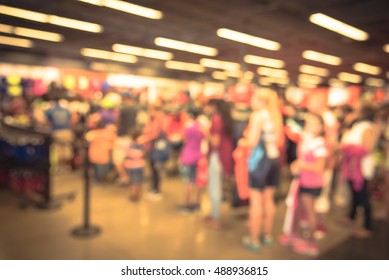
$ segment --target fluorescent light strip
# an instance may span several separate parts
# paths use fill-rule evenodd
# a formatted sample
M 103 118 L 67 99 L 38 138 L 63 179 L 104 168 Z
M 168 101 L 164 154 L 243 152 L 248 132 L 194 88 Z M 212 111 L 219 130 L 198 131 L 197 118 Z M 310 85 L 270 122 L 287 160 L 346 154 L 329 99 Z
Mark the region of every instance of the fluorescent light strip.
M 251 71 L 246 71 L 245 73 L 244 71 L 243 78 L 247 80 L 252 80 L 254 78 L 255 74 Z
M 278 78 L 285 78 L 288 76 L 288 72 L 286 70 L 278 69 L 264 67 L 260 67 L 257 69 L 257 73 L 260 75 L 261 75 Z
M 57 33 L 49 32 L 38 30 L 28 28 L 16 27 L 14 29 L 14 33 L 17 35 L 27 37 L 44 40 L 55 42 L 60 42 L 64 39 L 63 35 Z
M 13 29 L 14 27 L 9 25 L 1 24 L 0 25 L 0 32 L 5 33 L 11 34 L 13 33 Z
M 157 59 L 166 60 L 170 60 L 173 58 L 173 54 L 169 52 L 162 51 L 150 49 L 136 47 L 127 45 L 119 44 L 113 44 L 112 49 L 116 52 L 124 53 L 129 54 L 140 56 Z
M 323 68 L 304 64 L 299 67 L 299 71 L 303 73 L 308 74 L 316 75 L 324 77 L 328 76 L 330 73 L 328 69 Z
M 232 62 L 217 60 L 205 58 L 204 58 L 200 60 L 200 65 L 211 68 L 222 69 L 229 71 L 238 71 L 240 68 L 240 64 Z
M 385 44 L 387 45 L 384 45 L 383 50 L 388 53 L 389 53 L 389 44 Z
M 222 80 L 227 80 L 228 78 L 224 72 L 220 71 L 215 71 L 213 72 L 212 73 L 212 77 L 213 79 Z
M 338 74 L 338 79 L 345 82 L 356 83 L 360 83 L 362 81 L 362 77 L 359 75 L 348 73 L 346 72 L 342 72 Z
M 119 0 L 79 0 L 79 1 L 99 6 L 102 6 L 110 8 L 135 15 L 148 18 L 151 19 L 155 19 L 155 20 L 164 18 L 163 17 L 163 13 L 161 11 L 149 8 Z
M 0 24 L 0 32 L 4 33 L 13 34 L 20 36 L 50 41 L 57 42 L 63 41 L 63 35 L 56 33 L 33 29 L 20 27 L 16 27 L 8 25 Z
M 218 50 L 214 48 L 209 47 L 190 43 L 185 42 L 161 37 L 157 37 L 154 41 L 155 44 L 162 47 L 170 48 L 178 50 L 183 51 L 210 56 L 215 56 L 218 54 Z
M 45 14 L 17 8 L 10 7 L 8 6 L 0 5 L 0 14 L 5 14 L 5 15 L 17 17 L 25 19 L 44 23 L 48 23 L 59 26 L 81 30 L 89 32 L 97 33 L 101 33 L 103 31 L 103 27 L 101 25 L 93 23 L 72 19 L 67 18 L 54 15 L 49 15 Z
M 358 62 L 360 63 L 356 63 L 353 65 L 353 69 L 356 71 L 373 75 L 377 75 L 381 74 L 381 68 L 378 68 L 380 67 Z
M 298 83 L 299 87 L 304 88 L 313 89 L 311 88 L 316 88 L 317 86 L 317 84 L 313 83 L 309 83 L 301 81 L 298 81 Z
M 264 66 L 276 68 L 282 68 L 285 66 L 285 62 L 281 60 L 268 58 L 259 56 L 249 55 L 245 55 L 243 59 L 244 59 L 245 62 L 251 64 Z
M 383 79 L 371 78 L 367 78 L 366 81 L 366 85 L 372 86 L 375 87 L 383 87 L 385 85 L 385 81 Z
M 311 60 L 336 66 L 341 64 L 342 62 L 341 58 L 335 56 L 322 53 L 310 50 L 307 50 L 302 53 L 302 57 L 306 59 Z
M 311 75 L 305 74 L 301 74 L 298 76 L 298 80 L 304 83 L 319 84 L 322 82 L 322 78 L 318 76 Z
M 369 37 L 368 33 L 335 19 L 321 13 L 315 13 L 317 14 L 312 14 L 309 18 L 310 22 L 337 33 L 352 39 L 359 41 L 366 41 Z
M 121 62 L 130 63 L 136 63 L 137 61 L 137 57 L 131 55 L 123 54 L 102 50 L 88 48 L 85 48 L 81 49 L 81 54 L 84 56 L 102 59 L 108 60 L 112 60 Z
M 184 62 L 174 61 L 169 61 L 165 62 L 165 67 L 170 69 L 179 70 L 185 71 L 196 72 L 200 73 L 205 72 L 205 68 L 202 66 L 198 64 Z
M 237 31 L 232 30 L 230 29 L 222 28 L 217 30 L 217 34 L 219 37 L 235 41 L 246 44 L 265 49 L 275 51 L 279 50 L 281 47 L 280 43 L 273 41 L 254 36 Z
M 0 36 L 0 44 L 14 46 L 27 48 L 31 48 L 33 47 L 33 43 L 31 40 L 25 39 L 16 38 L 12 37 L 4 36 Z

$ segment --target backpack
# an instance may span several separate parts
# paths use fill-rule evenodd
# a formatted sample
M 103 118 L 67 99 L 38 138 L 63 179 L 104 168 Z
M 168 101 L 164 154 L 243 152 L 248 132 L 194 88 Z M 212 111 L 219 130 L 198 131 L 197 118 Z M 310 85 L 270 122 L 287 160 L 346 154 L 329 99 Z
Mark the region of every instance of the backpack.
M 165 133 L 161 133 L 159 137 L 153 141 L 152 149 L 151 150 L 150 157 L 152 161 L 162 162 L 166 162 L 169 158 L 171 151 L 171 145 L 167 138 L 166 134 Z

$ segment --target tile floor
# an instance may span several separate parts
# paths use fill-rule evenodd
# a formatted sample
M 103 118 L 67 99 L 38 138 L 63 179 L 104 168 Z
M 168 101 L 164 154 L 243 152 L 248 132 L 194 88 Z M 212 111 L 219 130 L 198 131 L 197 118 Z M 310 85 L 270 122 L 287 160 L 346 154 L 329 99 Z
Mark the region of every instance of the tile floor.
M 162 187 L 165 199 L 154 203 L 143 198 L 137 203 L 130 203 L 128 189 L 111 184 L 106 186 L 91 186 L 91 224 L 101 227 L 101 234 L 92 238 L 81 238 L 72 236 L 71 231 L 82 223 L 83 205 L 83 183 L 79 172 L 64 174 L 53 177 L 54 194 L 75 192 L 76 196 L 74 201 L 64 201 L 58 210 L 42 210 L 34 208 L 19 210 L 16 198 L 3 189 L 0 193 L 0 259 L 56 259 L 60 260 L 105 259 L 120 260 L 181 259 L 185 260 L 198 259 L 310 259 L 307 257 L 295 254 L 289 249 L 276 244 L 271 248 L 264 248 L 258 255 L 244 249 L 241 244 L 241 237 L 247 232 L 244 223 L 247 212 L 247 207 L 233 208 L 226 202 L 221 206 L 224 225 L 223 230 L 212 230 L 203 226 L 202 219 L 208 212 L 209 204 L 205 194 L 201 211 L 196 213 L 179 213 L 176 208 L 182 197 L 182 184 L 179 178 L 164 178 Z M 350 232 L 336 225 L 334 221 L 341 214 L 342 210 L 333 210 L 330 216 L 329 223 L 331 233 L 329 237 L 320 242 L 321 254 L 318 258 L 335 259 L 374 258 L 389 259 L 387 243 L 384 248 L 381 240 L 388 240 L 388 224 L 381 228 L 379 239 L 373 239 L 375 247 L 368 243 L 365 247 L 375 250 L 364 254 L 363 241 L 350 239 Z M 275 236 L 280 235 L 284 212 L 284 203 L 282 198 L 277 205 L 278 210 L 275 222 Z M 285 192 L 285 186 L 281 186 L 280 193 Z M 383 251 L 378 254 L 376 250 Z M 144 189 L 148 188 L 146 183 Z

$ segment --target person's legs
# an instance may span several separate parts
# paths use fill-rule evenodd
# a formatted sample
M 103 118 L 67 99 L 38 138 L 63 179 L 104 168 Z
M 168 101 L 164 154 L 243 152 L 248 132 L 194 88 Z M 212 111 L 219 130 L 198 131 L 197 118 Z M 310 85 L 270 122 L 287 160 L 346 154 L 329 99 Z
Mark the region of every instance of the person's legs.
M 211 216 L 213 220 L 220 220 L 220 206 L 222 198 L 222 167 L 217 153 L 212 153 L 210 157 L 209 170 L 209 192 L 211 203 Z
M 361 191 L 357 193 L 358 199 L 359 204 L 364 208 L 364 228 L 360 229 L 355 232 L 354 236 L 358 238 L 367 238 L 371 236 L 372 225 L 371 210 L 371 206 L 369 198 L 368 187 L 368 181 L 365 180 Z
M 156 193 L 160 193 L 160 176 L 156 161 L 150 160 L 151 177 L 151 189 L 150 187 L 151 192 Z
M 357 211 L 358 203 L 358 193 L 354 190 L 353 185 L 354 184 L 350 181 L 348 181 L 352 195 L 351 208 L 350 207 L 349 218 L 352 222 L 353 221 L 355 220 Z
M 267 239 L 271 239 L 271 237 L 273 229 L 274 220 L 276 209 L 274 199 L 274 187 L 270 186 L 272 187 L 266 187 L 263 192 L 264 217 L 264 235 Z

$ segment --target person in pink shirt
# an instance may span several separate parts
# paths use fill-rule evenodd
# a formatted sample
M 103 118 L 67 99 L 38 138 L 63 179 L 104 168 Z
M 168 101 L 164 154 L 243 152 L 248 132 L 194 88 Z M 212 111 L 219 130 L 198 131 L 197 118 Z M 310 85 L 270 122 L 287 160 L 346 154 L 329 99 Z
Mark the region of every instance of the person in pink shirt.
M 314 238 L 314 233 L 317 228 L 318 220 L 318 215 L 315 209 L 315 201 L 321 194 L 325 181 L 325 177 L 324 173 L 328 156 L 328 150 L 325 142 L 324 133 L 324 122 L 321 116 L 312 113 L 307 115 L 305 122 L 304 130 L 301 142 L 299 143 L 297 160 L 291 164 L 292 173 L 300 175 L 299 184 L 299 196 L 300 214 L 303 210 L 308 220 L 308 235 L 306 240 L 294 240 L 292 245 L 295 252 L 312 256 L 318 255 L 319 250 Z

